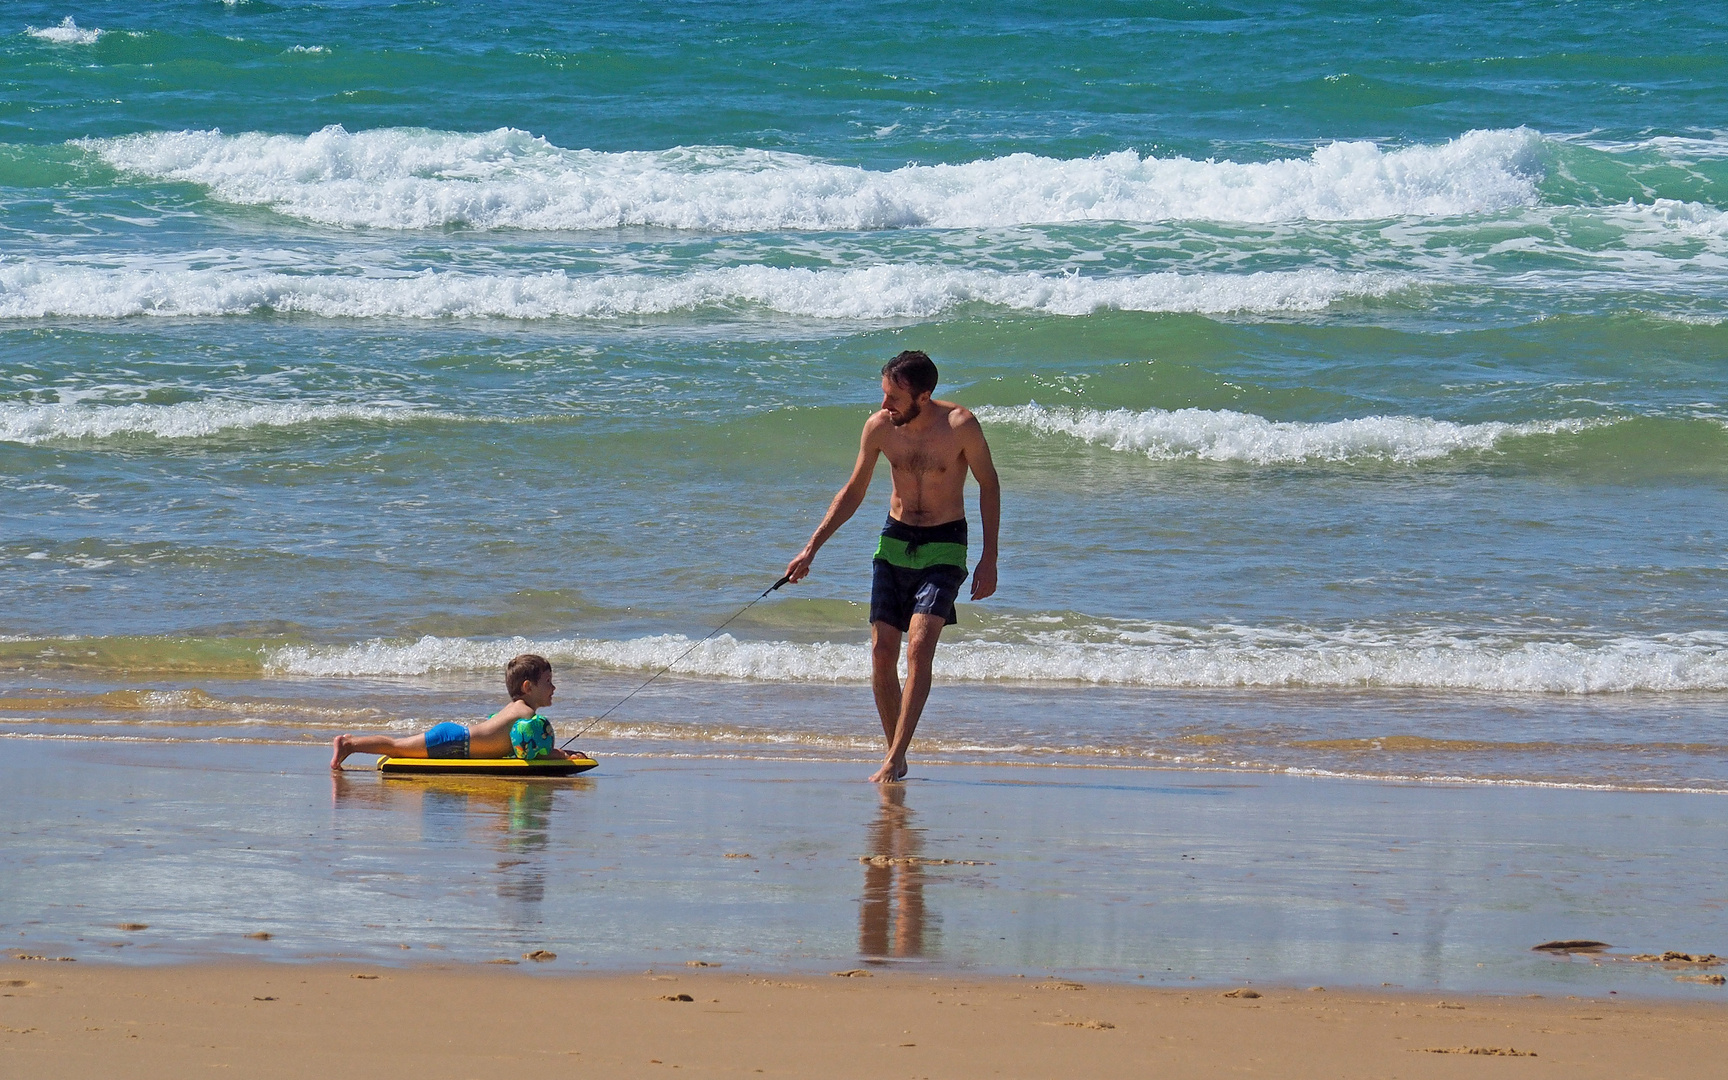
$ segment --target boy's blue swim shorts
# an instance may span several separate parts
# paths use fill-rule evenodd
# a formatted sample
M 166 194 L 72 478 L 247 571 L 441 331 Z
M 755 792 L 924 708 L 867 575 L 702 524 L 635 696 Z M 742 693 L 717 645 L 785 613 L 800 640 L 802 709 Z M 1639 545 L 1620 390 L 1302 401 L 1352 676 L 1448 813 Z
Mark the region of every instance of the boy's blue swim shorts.
M 425 733 L 426 752 L 429 758 L 467 758 L 469 754 L 469 730 L 465 725 L 447 721 L 435 725 Z

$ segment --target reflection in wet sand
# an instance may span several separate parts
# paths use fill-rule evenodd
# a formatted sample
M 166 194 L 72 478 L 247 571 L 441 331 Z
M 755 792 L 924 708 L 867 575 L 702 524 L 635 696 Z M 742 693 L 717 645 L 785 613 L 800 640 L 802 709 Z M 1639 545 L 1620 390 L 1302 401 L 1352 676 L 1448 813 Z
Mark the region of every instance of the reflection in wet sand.
M 503 855 L 496 865 L 498 898 L 527 909 L 545 900 L 547 867 L 539 856 L 551 842 L 553 806 L 561 790 L 593 790 L 593 782 L 579 777 L 550 781 L 474 776 L 425 776 L 406 780 L 332 773 L 332 796 L 335 807 L 360 806 L 399 813 L 417 813 L 422 825 L 421 841 L 433 844 L 470 842 L 479 838 Z M 517 910 L 507 919 L 511 924 L 522 925 L 530 919 L 528 910 Z
M 913 812 L 905 806 L 906 789 L 903 784 L 880 785 L 880 810 L 867 835 L 864 887 L 860 907 L 859 953 L 866 959 L 922 958 L 926 952 L 926 916 L 923 893 L 925 869 L 916 861 L 923 848 L 922 830 L 912 825 Z

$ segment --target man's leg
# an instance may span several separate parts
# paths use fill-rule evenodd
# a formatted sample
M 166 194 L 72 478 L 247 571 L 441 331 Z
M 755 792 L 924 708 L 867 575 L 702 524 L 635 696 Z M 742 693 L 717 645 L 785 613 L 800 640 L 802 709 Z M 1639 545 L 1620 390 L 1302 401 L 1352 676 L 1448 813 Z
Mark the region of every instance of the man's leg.
M 914 735 L 930 690 L 934 655 L 945 620 L 941 615 L 919 613 L 912 616 L 909 629 L 907 655 L 907 679 L 899 695 L 899 709 L 887 760 L 871 779 L 876 782 L 899 780 L 905 773 L 907 751 Z
M 892 746 L 898 726 L 901 709 L 901 688 L 898 672 L 899 657 L 902 635 L 897 628 L 885 621 L 872 622 L 872 684 L 875 701 L 885 736 L 885 745 Z

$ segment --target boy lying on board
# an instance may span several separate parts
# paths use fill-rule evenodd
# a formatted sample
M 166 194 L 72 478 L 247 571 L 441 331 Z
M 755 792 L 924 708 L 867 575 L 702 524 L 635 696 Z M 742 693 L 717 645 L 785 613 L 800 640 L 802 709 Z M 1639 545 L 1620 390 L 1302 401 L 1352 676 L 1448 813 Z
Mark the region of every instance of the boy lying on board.
M 332 770 L 341 770 L 343 761 L 352 753 L 415 758 L 541 758 L 559 760 L 583 757 L 580 753 L 570 754 L 557 748 L 550 723 L 538 711 L 550 705 L 555 691 L 550 662 L 537 654 L 521 654 L 507 663 L 505 677 L 512 702 L 484 721 L 470 726 L 448 721 L 437 724 L 422 734 L 400 738 L 387 735 L 338 735 L 333 739 Z

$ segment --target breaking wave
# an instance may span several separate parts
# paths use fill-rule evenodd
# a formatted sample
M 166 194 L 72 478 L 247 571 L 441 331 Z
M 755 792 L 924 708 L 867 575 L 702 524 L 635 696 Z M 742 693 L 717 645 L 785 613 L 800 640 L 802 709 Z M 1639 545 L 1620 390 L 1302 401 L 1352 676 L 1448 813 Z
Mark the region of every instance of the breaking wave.
M 1156 460 L 1192 459 L 1265 465 L 1319 461 L 1382 460 L 1403 463 L 1427 461 L 1465 452 L 1491 451 L 1504 438 L 1580 431 L 1600 421 L 1568 420 L 1516 423 L 1493 422 L 1464 424 L 1424 417 L 1376 416 L 1327 422 L 1274 421 L 1261 416 L 1228 410 L 1179 409 L 1107 410 L 1049 407 L 1030 404 L 1015 406 L 982 406 L 975 411 L 981 421 L 1019 426 L 1041 433 L 1066 435 L 1118 451 L 1142 453 Z
M 92 45 L 106 32 L 99 28 L 89 29 L 78 27 L 73 17 L 67 15 L 58 26 L 43 28 L 27 27 L 26 32 L 29 36 L 55 44 L 76 45 Z
M 907 228 L 981 228 L 1096 220 L 1132 221 L 1200 220 L 1253 223 L 1458 216 L 1536 203 L 1543 136 L 1529 129 L 1472 131 L 1444 143 L 1389 150 L 1365 141 L 1333 142 L 1301 158 L 1246 163 L 1142 156 L 1131 149 L 1084 159 L 1055 159 L 1023 153 L 957 165 L 916 165 L 878 172 L 784 152 L 732 147 L 681 147 L 661 151 L 605 152 L 565 149 L 513 128 L 473 134 L 398 127 L 355 132 L 333 125 L 307 136 L 186 131 L 83 140 L 77 143 L 121 171 L 205 186 L 215 198 L 325 224 L 392 229 L 425 229 L 456 225 L 484 229 L 583 230 L 638 226 L 714 231 L 847 231 Z
M 1728 690 L 1728 636 L 1703 633 L 1574 642 L 1486 639 L 1436 633 L 1399 638 L 1365 633 L 1271 632 L 1220 626 L 1207 631 L 1168 627 L 1163 641 L 1075 641 L 1053 636 L 1021 642 L 963 640 L 945 645 L 937 654 L 936 676 L 954 681 L 1058 683 L 1173 688 L 1378 688 L 1579 694 Z M 653 671 L 673 661 L 693 643 L 681 634 L 630 639 L 476 640 L 427 636 L 413 642 L 369 641 L 347 646 L 288 646 L 267 654 L 264 668 L 273 673 L 325 677 L 410 676 L 437 672 L 494 670 L 525 650 L 541 653 L 556 663 L 615 670 Z M 866 682 L 869 677 L 869 648 L 861 643 L 744 641 L 723 635 L 700 645 L 673 668 L 678 674 L 780 682 Z
M 197 401 L 172 404 L 133 403 L 112 405 L 72 404 L 0 404 L 0 442 L 31 444 L 60 440 L 113 438 L 132 434 L 168 439 L 188 439 L 206 437 L 226 431 L 337 422 L 397 423 L 422 419 L 459 420 L 457 415 L 401 405 L 385 406 L 317 405 L 288 402 L 253 404 L 223 401 Z
M 881 265 L 857 269 L 819 270 L 752 265 L 660 276 L 540 274 L 500 275 L 429 271 L 393 277 L 203 269 L 108 268 L 40 262 L 0 262 L 0 318 L 210 317 L 264 312 L 309 314 L 329 318 L 607 318 L 673 314 L 700 310 L 758 308 L 789 315 L 826 319 L 927 318 L 968 302 L 1061 315 L 1082 315 L 1105 309 L 1208 314 L 1317 312 L 1342 299 L 1384 297 L 1413 284 L 1403 275 L 1342 273 L 1324 269 L 1240 274 L 1170 273 L 1095 278 L 909 265 Z

